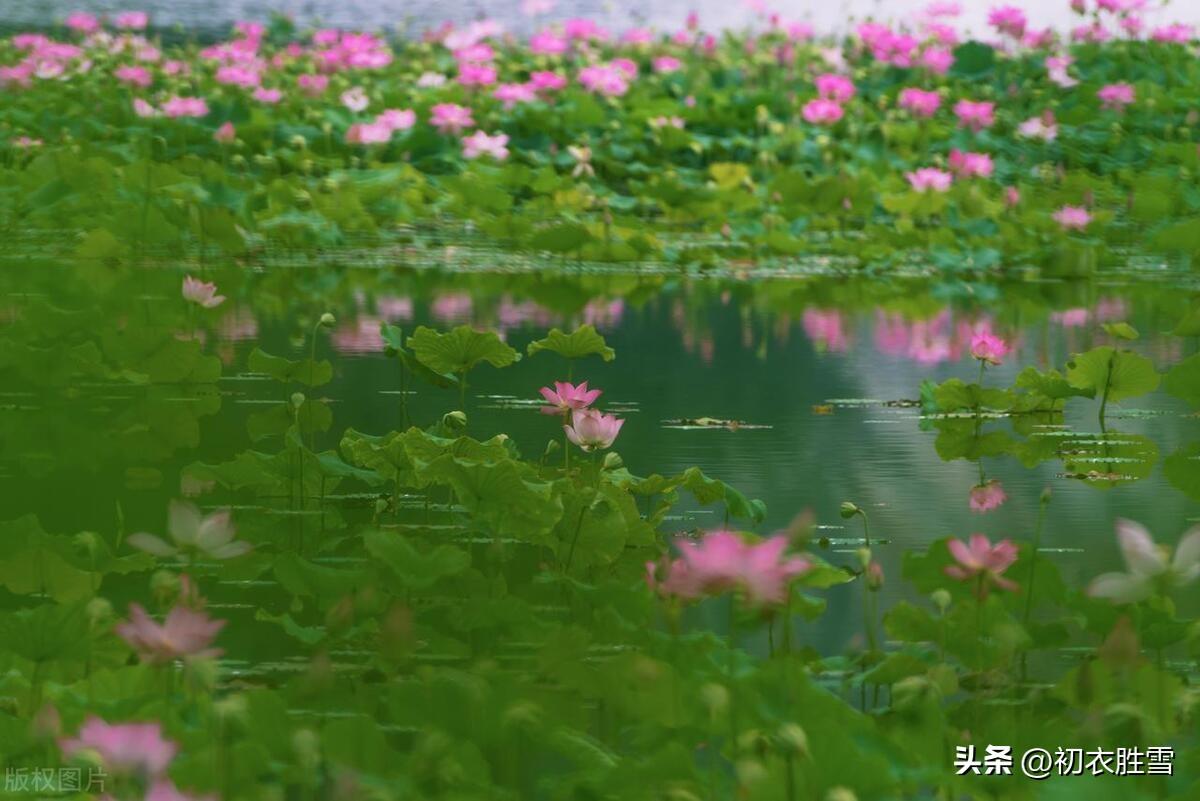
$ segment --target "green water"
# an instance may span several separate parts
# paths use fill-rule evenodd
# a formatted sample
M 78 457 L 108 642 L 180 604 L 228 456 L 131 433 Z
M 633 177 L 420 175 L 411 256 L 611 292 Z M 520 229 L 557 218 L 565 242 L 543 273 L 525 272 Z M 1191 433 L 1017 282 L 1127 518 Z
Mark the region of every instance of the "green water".
M 1200 438 L 1200 421 L 1163 391 L 1110 409 L 1102 459 L 1089 461 L 1076 452 L 1098 428 L 1095 401 L 1074 401 L 1064 416 L 1011 423 L 1053 456 L 1030 466 L 1011 454 L 944 460 L 935 421 L 923 420 L 917 401 L 923 379 L 975 378 L 976 366 L 966 352 L 970 326 L 987 325 L 1017 339 L 1016 353 L 985 380 L 1006 387 L 1023 366 L 1060 367 L 1072 354 L 1108 340 L 1099 323 L 1126 319 L 1144 333 L 1134 348 L 1164 367 L 1195 351 L 1197 342 L 1164 335 L 1189 306 L 1194 288 L 1172 274 L 1142 270 L 1073 283 L 1038 281 L 1003 287 L 806 275 L 772 279 L 590 272 L 585 270 L 446 271 L 391 264 L 377 256 L 367 268 L 347 262 L 334 267 L 193 265 L 230 298 L 215 310 L 188 309 L 178 295 L 183 271 L 33 260 L 2 273 L 0 319 L 0 520 L 34 513 L 48 533 L 95 531 L 112 538 L 140 530 L 163 533 L 167 500 L 181 495 L 181 471 L 192 462 L 224 462 L 247 449 L 277 452 L 279 436 L 257 438 L 290 391 L 246 369 L 253 347 L 295 359 L 308 356 L 316 317 L 331 311 L 338 324 L 317 334 L 316 355 L 333 361 L 334 380 L 310 393 L 332 412 L 327 430 L 314 433 L 316 450 L 335 449 L 345 428 L 379 434 L 401 426 L 400 372 L 382 353 L 378 323 L 447 328 L 462 322 L 497 331 L 518 350 L 553 327 L 593 322 L 618 354 L 614 362 L 580 362 L 572 376 L 604 390 L 603 407 L 628 418 L 615 449 L 634 474 L 675 473 L 695 464 L 767 505 L 762 534 L 783 527 L 804 509 L 815 513 L 826 558 L 849 563 L 863 530 L 840 519 L 837 507 L 848 499 L 867 510 L 885 574 L 884 608 L 902 596 L 901 553 L 947 535 L 1029 538 L 1044 489 L 1052 490 L 1042 544 L 1069 583 L 1078 586 L 1119 561 L 1112 532 L 1116 517 L 1133 517 L 1170 542 L 1200 513 Z M 533 357 L 502 371 L 484 367 L 473 374 L 465 402 L 470 434 L 481 439 L 504 431 L 532 459 L 562 436 L 556 421 L 537 412 L 537 387 L 565 378 L 556 359 Z M 258 671 L 288 671 L 295 644 L 254 615 L 287 613 L 290 596 L 267 575 L 231 568 L 213 595 L 213 607 L 234 620 L 224 639 L 231 667 L 259 662 Z M 338 562 L 321 548 L 330 519 L 369 519 L 378 493 L 346 481 L 314 511 L 296 514 L 294 499 L 221 492 L 200 495 L 201 506 L 232 505 L 238 525 L 276 531 L 321 564 Z M 221 366 L 217 381 L 133 380 L 131 374 L 151 368 L 168 377 L 182 356 L 162 349 L 164 340 L 197 338 Z M 829 610 L 808 634 L 825 649 L 845 648 L 858 628 L 860 595 L 851 587 L 831 590 Z M 458 404 L 457 393 L 416 386 L 406 401 L 410 419 L 424 426 Z M 686 498 L 669 526 L 682 530 L 722 526 L 722 513 Z M 968 508 L 972 486 L 998 479 L 1008 500 L 985 514 Z M 110 579 L 105 591 L 118 607 L 145 593 L 144 576 Z M 698 428 L 669 422 L 706 417 L 739 421 L 745 426 Z M 457 518 L 436 499 L 427 519 L 448 525 Z M 1130 480 L 1081 480 L 1085 468 Z

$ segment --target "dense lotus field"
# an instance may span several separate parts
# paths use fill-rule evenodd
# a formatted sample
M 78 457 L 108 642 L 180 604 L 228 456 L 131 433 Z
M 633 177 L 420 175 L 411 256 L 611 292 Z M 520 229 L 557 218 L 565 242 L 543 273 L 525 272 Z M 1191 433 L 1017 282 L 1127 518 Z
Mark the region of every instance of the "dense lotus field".
M 1190 27 L 1144 24 L 1138 0 L 1077 0 L 1079 27 L 1066 32 L 1032 30 L 1019 8 L 996 7 L 984 42 L 959 33 L 953 4 L 938 3 L 904 27 L 865 22 L 840 41 L 774 15 L 753 32 L 606 30 L 586 18 L 552 22 L 520 38 L 487 21 L 410 38 L 245 21 L 221 41 L 150 28 L 145 14 L 71 15 L 60 28 L 14 33 L 0 43 L 0 751 L 5 797 L 135 800 L 760 801 L 1144 801 L 1200 798 L 1200 442 L 1200 280 L 1200 61 Z M 769 424 L 699 415 L 732 397 L 764 415 L 795 379 L 770 358 L 794 319 L 821 356 L 851 351 L 859 310 L 872 310 L 877 352 L 922 373 L 900 396 L 855 400 L 828 394 L 803 415 L 833 418 L 864 406 L 907 415 L 934 460 L 975 470 L 966 501 L 980 525 L 947 535 L 934 507 L 911 530 L 888 530 L 887 502 L 829 494 L 825 477 L 797 472 L 767 506 L 742 475 L 709 470 L 731 438 L 774 435 Z M 1060 495 L 1104 510 L 1105 526 L 1071 531 L 1078 551 L 1114 551 L 1112 564 L 1072 563 L 1043 539 Z M 706 364 L 732 340 L 746 369 L 711 380 L 700 406 L 670 389 L 694 354 Z M 675 372 L 647 367 L 664 342 L 622 317 L 648 321 L 659 303 L 684 342 Z M 657 451 L 658 423 L 639 414 L 659 393 L 674 403 L 664 427 L 710 438 L 694 450 Z M 1027 471 L 1042 483 L 1015 501 L 984 463 Z M 918 483 L 913 452 L 893 456 L 887 492 Z M 737 309 L 738 333 L 725 339 L 704 325 L 709 308 Z M 824 449 L 823 461 L 855 470 L 849 443 Z M 1161 474 L 1162 503 L 1129 493 Z M 1169 419 L 1169 446 L 1140 430 Z M 1127 511 L 1154 512 L 1154 531 Z

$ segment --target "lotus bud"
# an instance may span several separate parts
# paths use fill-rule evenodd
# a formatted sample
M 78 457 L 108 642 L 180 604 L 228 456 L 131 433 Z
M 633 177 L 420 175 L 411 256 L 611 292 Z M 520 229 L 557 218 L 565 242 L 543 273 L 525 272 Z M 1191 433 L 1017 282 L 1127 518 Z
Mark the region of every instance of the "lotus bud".
M 468 419 L 466 415 L 463 411 L 456 410 L 445 414 L 442 419 L 442 425 L 447 431 L 454 432 L 466 430 L 468 423 Z
M 301 392 L 296 392 L 291 395 L 290 400 L 292 406 L 296 409 L 301 408 L 306 400 L 306 396 Z
M 944 613 L 950 605 L 952 601 L 952 597 L 948 591 L 944 589 L 939 589 L 930 594 L 930 599 L 939 610 Z
M 1044 505 L 1049 503 L 1052 497 L 1052 491 L 1051 487 L 1047 486 L 1042 491 L 1040 497 L 1040 503 Z
M 727 688 L 719 684 L 709 683 L 701 687 L 700 692 L 701 701 L 709 709 L 710 713 L 713 717 L 717 717 L 722 714 L 728 706 L 729 702 L 729 694 Z
M 760 782 L 767 776 L 767 772 L 761 761 L 750 759 L 741 759 L 736 763 L 735 768 L 738 780 L 740 785 L 745 786 L 753 785 Z
M 336 318 L 331 312 L 325 312 L 319 318 L 318 322 L 321 327 L 328 328 L 333 328 L 336 324 Z
M 777 735 L 780 746 L 784 751 L 802 757 L 808 757 L 810 753 L 808 741 L 806 733 L 802 727 L 795 723 L 786 723 L 781 725 Z
M 623 461 L 617 452 L 608 452 L 603 459 L 602 470 L 615 470 L 623 467 Z
M 32 720 L 31 727 L 34 736 L 43 739 L 56 739 L 62 735 L 62 724 L 61 717 L 56 707 L 50 703 L 46 703 L 39 710 Z
M 533 730 L 540 726 L 543 718 L 543 709 L 538 703 L 527 701 L 522 701 L 513 704 L 505 710 L 502 718 L 504 725 L 524 729 Z
M 388 500 L 385 498 L 378 498 L 375 503 L 375 516 L 377 517 L 385 513 L 388 508 Z
M 150 582 L 151 594 L 161 603 L 168 603 L 179 595 L 181 587 L 180 578 L 175 574 L 165 570 L 158 570 L 152 576 Z
M 836 786 L 827 791 L 824 801 L 858 801 L 856 794 L 849 788 L 841 786 Z
M 85 612 L 88 619 L 92 626 L 96 627 L 110 620 L 113 614 L 113 609 L 111 604 L 107 599 L 100 597 L 95 597 L 90 600 L 86 606 Z
M 856 555 L 858 559 L 861 569 L 865 571 L 871 563 L 872 556 L 870 548 L 864 547 L 859 547 L 856 551 Z
M 878 591 L 884 586 L 884 572 L 880 563 L 872 561 L 866 568 L 866 578 L 868 588 L 872 591 Z
M 307 148 L 307 139 L 302 135 L 296 134 L 291 137 L 290 142 L 293 148 L 300 150 L 303 150 Z
M 840 504 L 840 516 L 844 519 L 850 519 L 856 515 L 861 513 L 861 510 L 853 502 L 845 501 Z

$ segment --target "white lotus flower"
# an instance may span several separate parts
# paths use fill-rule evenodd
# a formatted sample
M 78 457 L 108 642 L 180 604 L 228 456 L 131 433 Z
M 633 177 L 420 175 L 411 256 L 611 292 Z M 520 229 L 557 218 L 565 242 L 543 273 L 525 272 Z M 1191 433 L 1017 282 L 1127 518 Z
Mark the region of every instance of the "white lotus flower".
M 172 556 L 183 550 L 193 550 L 214 559 L 227 559 L 239 556 L 251 550 L 251 545 L 243 541 L 234 540 L 235 532 L 228 509 L 219 510 L 207 516 L 203 516 L 195 505 L 184 501 L 172 500 L 169 506 L 168 530 L 175 546 L 156 536 L 146 533 L 135 533 L 128 538 L 129 544 L 156 556 Z
M 1168 547 L 1156 545 L 1147 530 L 1141 524 L 1120 518 L 1116 525 L 1118 539 L 1128 572 L 1103 574 L 1094 579 L 1088 589 L 1090 596 L 1108 598 L 1118 604 L 1135 602 L 1149 597 L 1155 593 L 1188 584 L 1200 576 L 1200 526 L 1193 527 L 1181 538 L 1172 559 Z

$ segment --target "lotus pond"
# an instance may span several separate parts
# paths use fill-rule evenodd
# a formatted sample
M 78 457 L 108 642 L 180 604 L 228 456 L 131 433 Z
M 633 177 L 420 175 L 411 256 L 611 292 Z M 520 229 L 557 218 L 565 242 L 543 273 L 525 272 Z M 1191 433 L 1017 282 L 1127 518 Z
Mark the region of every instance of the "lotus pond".
M 1200 794 L 1200 278 L 1199 63 L 1190 27 L 1145 22 L 1139 2 L 1080 3 L 1076 30 L 1034 31 L 1016 7 L 995 8 L 989 30 L 967 35 L 944 3 L 900 27 L 868 22 L 838 41 L 777 15 L 746 32 L 606 30 L 588 19 L 550 20 L 518 38 L 489 21 L 407 37 L 246 21 L 218 40 L 149 26 L 144 14 L 71 15 L 61 27 L 15 32 L 0 42 L 0 746 L 5 798 L 208 799 L 936 800 L 1196 799 Z

